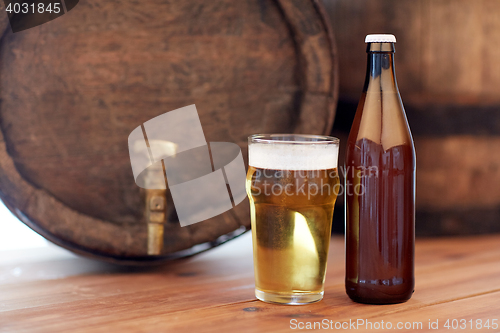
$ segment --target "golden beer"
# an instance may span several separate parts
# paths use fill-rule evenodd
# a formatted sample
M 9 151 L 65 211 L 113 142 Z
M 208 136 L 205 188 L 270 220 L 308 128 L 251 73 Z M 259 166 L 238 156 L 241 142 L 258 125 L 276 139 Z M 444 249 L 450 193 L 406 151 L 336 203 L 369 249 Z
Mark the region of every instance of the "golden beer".
M 247 191 L 250 199 L 254 257 L 256 297 L 264 301 L 291 304 L 303 304 L 318 301 L 322 299 L 334 204 L 340 187 L 337 169 L 338 141 L 333 138 L 314 136 L 287 136 L 279 135 L 263 143 L 251 142 L 249 148 L 249 168 L 247 176 Z M 315 139 L 326 138 L 325 141 L 309 141 Z M 291 137 L 295 140 L 283 140 Z

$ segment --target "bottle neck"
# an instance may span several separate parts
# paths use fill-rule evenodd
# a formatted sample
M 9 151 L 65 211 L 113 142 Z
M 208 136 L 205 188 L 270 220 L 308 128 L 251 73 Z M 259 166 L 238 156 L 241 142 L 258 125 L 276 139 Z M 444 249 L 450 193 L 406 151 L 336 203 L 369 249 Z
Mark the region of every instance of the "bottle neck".
M 366 80 L 365 78 L 364 92 L 398 92 L 398 89 L 395 75 L 394 56 L 395 50 L 394 43 L 368 43 L 367 49 L 368 59 L 367 64 Z

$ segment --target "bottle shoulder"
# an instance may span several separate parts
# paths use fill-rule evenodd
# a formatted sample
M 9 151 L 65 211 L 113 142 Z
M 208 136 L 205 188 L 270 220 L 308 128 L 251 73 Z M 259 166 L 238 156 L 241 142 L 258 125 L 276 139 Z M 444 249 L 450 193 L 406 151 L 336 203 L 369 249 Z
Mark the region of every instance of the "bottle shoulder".
M 405 111 L 398 92 L 382 92 L 376 93 L 364 92 L 361 97 L 351 129 L 348 141 L 354 143 L 362 139 L 366 139 L 383 146 L 385 150 L 395 146 L 404 145 L 413 146 L 413 142 Z

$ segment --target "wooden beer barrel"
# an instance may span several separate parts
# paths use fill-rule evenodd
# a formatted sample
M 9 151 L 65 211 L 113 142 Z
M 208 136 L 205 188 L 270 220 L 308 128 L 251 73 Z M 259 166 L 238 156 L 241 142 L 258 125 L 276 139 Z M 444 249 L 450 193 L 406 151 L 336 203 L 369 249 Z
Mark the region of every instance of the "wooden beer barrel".
M 337 46 L 339 50 L 340 102 L 337 113 L 345 120 L 336 119 L 337 130 L 347 132 L 362 89 L 366 68 L 365 35 L 371 33 L 394 33 L 397 38 L 395 62 L 398 84 L 415 142 L 417 154 L 417 234 L 423 236 L 500 232 L 500 192 L 495 184 L 500 183 L 500 160 L 497 152 L 500 145 L 500 63 L 498 59 L 500 52 L 500 22 L 498 18 L 500 2 L 455 0 L 451 1 L 337 0 L 323 0 L 336 35 Z
M 317 1 L 253 0 L 117 1 L 81 0 L 75 8 L 63 16 L 37 27 L 13 35 L 4 18 L 0 57 L 0 197 L 13 213 L 34 230 L 53 242 L 83 255 L 128 264 L 162 262 L 206 250 L 246 231 L 250 225 L 248 204 L 246 200 L 230 211 L 205 221 L 181 228 L 168 190 L 162 250 L 159 255 L 148 255 L 144 196 L 134 180 L 130 163 L 127 138 L 131 131 L 153 117 L 187 105 L 196 104 L 207 142 L 234 142 L 240 145 L 246 160 L 247 135 L 261 132 L 278 133 L 290 132 L 328 134 L 333 122 L 337 97 L 336 53 L 332 33 Z

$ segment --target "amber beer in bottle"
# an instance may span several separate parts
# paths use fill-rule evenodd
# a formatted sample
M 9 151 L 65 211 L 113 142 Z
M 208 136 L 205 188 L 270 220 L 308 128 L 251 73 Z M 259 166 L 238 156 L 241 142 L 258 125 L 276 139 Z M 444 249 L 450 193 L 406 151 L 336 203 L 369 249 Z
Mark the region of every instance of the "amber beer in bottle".
M 375 304 L 387 304 L 407 301 L 412 295 L 414 288 L 414 247 L 415 203 L 415 149 L 398 89 L 394 70 L 395 37 L 391 35 L 368 35 L 365 40 L 367 44 L 368 62 L 365 84 L 348 140 L 345 171 L 346 217 L 346 292 L 351 299 L 357 302 Z

